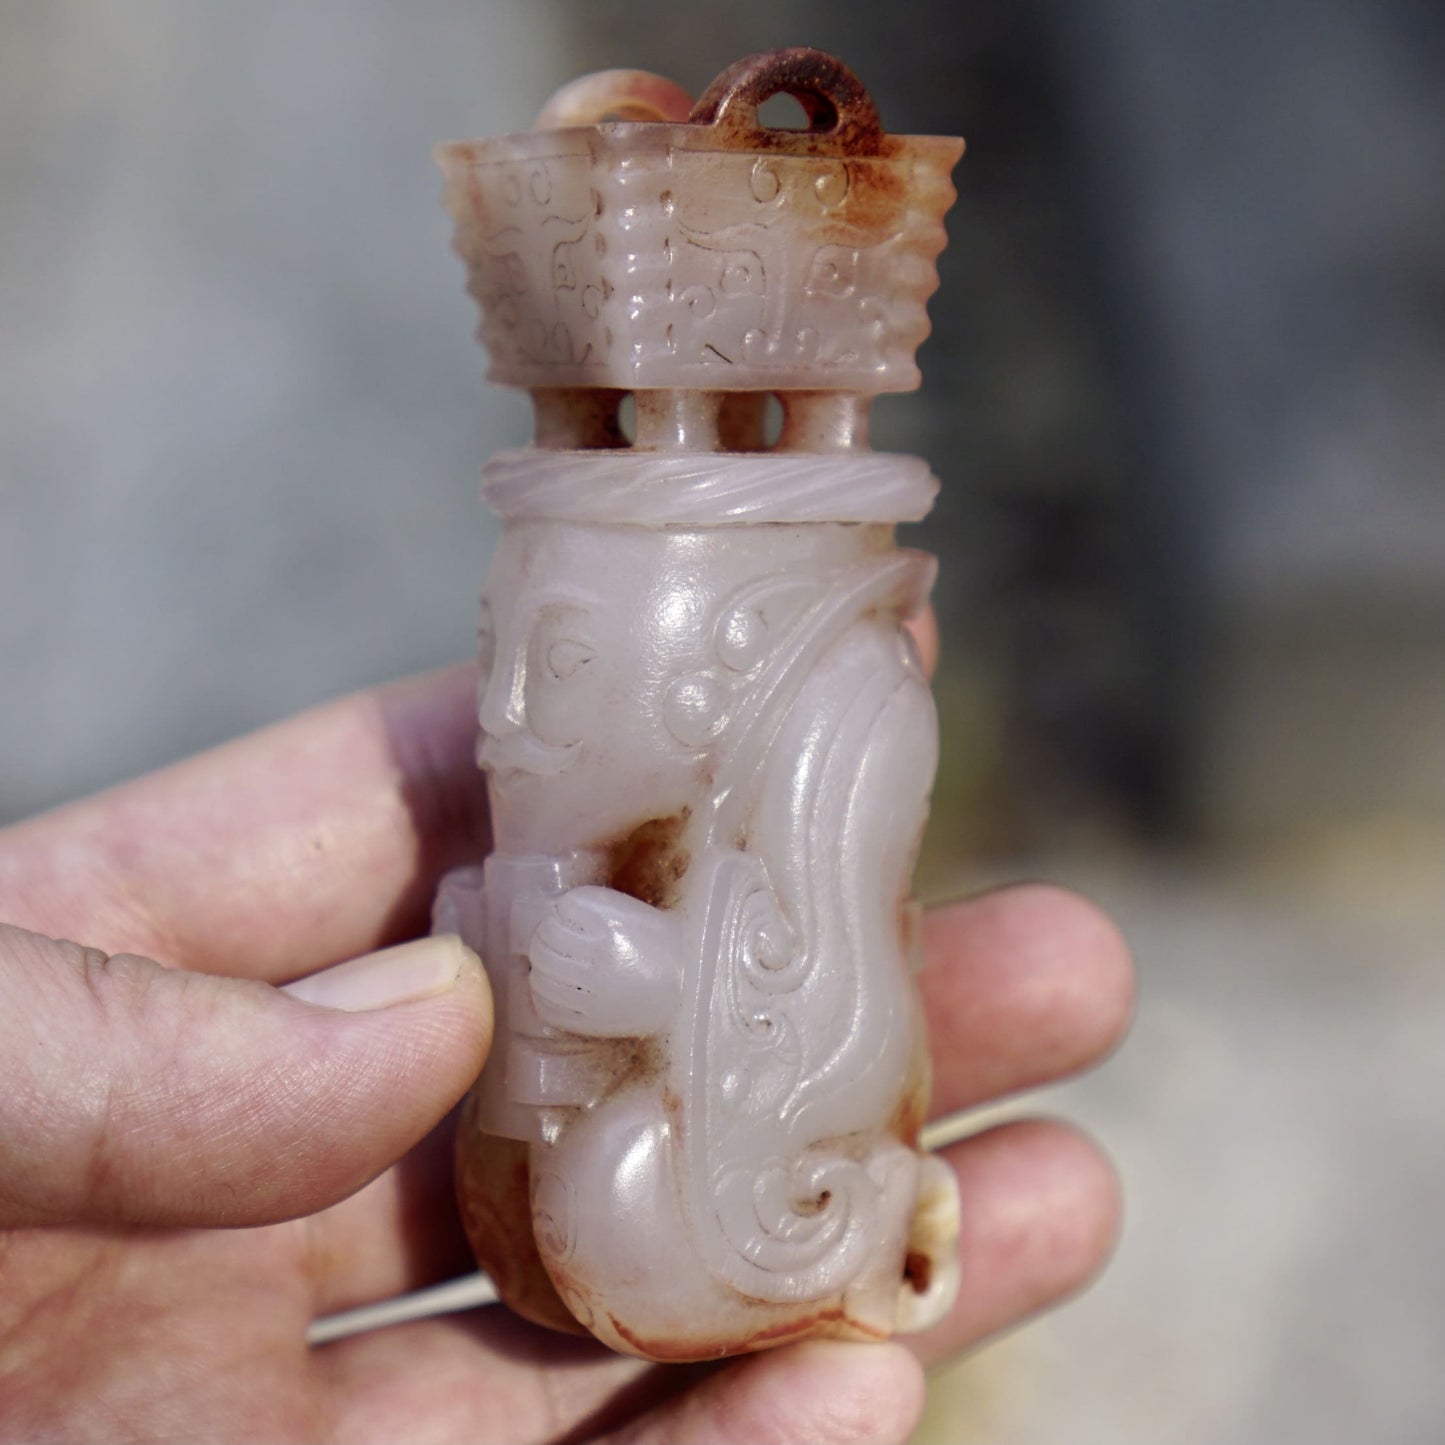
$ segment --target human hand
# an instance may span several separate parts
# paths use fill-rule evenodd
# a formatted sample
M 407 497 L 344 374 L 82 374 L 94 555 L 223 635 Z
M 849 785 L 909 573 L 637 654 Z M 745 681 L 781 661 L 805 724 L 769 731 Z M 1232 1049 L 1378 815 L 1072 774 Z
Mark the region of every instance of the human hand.
M 903 1345 L 800 1344 L 712 1367 L 658 1367 L 532 1327 L 500 1308 L 416 1322 L 308 1349 L 310 1319 L 448 1278 L 472 1267 L 451 1200 L 448 1111 L 478 1070 L 490 1033 L 488 994 L 475 960 L 451 940 L 345 971 L 310 990 L 352 988 L 352 1004 L 408 992 L 411 1001 L 348 1012 L 285 996 L 275 986 L 422 931 L 436 876 L 478 853 L 485 831 L 484 789 L 471 759 L 474 726 L 471 671 L 458 670 L 339 702 L 111 792 L 0 832 L 0 918 L 43 935 L 74 938 L 107 956 L 10 930 L 0 950 L 0 1439 L 535 1440 L 735 1441 L 905 1439 L 922 1401 L 920 1367 L 1014 1323 L 1083 1284 L 1108 1254 L 1118 1219 L 1114 1176 L 1093 1146 L 1059 1124 L 1007 1124 L 949 1148 L 964 1200 L 961 1299 L 947 1322 Z M 1127 1021 L 1132 983 L 1119 935 L 1090 905 L 1056 890 L 1028 886 L 949 906 L 926 920 L 923 986 L 936 1055 L 935 1112 L 946 1113 L 1075 1071 L 1111 1047 Z

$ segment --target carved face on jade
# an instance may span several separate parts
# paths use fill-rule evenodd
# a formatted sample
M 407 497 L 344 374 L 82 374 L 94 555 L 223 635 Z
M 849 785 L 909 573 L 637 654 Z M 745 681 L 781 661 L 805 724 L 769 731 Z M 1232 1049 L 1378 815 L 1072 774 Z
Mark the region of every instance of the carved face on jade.
M 483 591 L 480 651 L 478 760 L 492 782 L 494 836 L 501 852 L 526 853 L 608 846 L 651 820 L 670 819 L 698 805 L 736 721 L 756 705 L 750 693 L 799 612 L 818 601 L 832 575 L 892 547 L 888 528 L 841 525 L 775 526 L 740 549 L 738 529 L 677 530 L 639 527 L 592 527 L 531 520 L 510 523 Z
M 695 106 L 671 83 L 630 71 L 589 78 L 557 95 L 535 133 L 441 148 L 448 198 L 497 379 L 533 392 L 537 441 L 487 464 L 483 495 L 505 524 L 483 592 L 478 761 L 489 777 L 495 846 L 486 863 L 443 880 L 434 926 L 459 932 L 483 956 L 493 987 L 497 1034 L 458 1133 L 458 1198 L 473 1247 L 508 1305 L 530 1319 L 654 1360 L 703 1360 L 817 1334 L 870 1340 L 937 1321 L 956 1291 L 957 1196 L 952 1174 L 918 1147 L 930 1076 L 911 969 L 910 879 L 937 755 L 934 706 L 902 624 L 926 603 L 933 559 L 895 546 L 894 525 L 926 514 L 937 486 L 924 462 L 868 448 L 871 396 L 912 387 L 959 142 L 887 135 L 858 79 L 832 58 L 801 49 L 753 57 L 724 73 Z M 770 131 L 756 107 L 779 90 L 800 98 L 809 129 Z M 769 392 L 783 404 L 782 434 L 770 443 L 761 424 Z M 623 436 L 617 407 L 635 396 L 636 437 Z

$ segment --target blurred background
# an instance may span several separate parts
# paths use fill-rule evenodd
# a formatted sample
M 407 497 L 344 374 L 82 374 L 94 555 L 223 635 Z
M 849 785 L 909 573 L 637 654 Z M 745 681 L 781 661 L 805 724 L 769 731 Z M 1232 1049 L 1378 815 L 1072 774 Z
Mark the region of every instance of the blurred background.
M 911 539 L 942 555 L 944 763 L 920 883 L 934 898 L 1020 876 L 1046 876 L 1087 891 L 1115 912 L 1139 956 L 1143 1010 L 1132 1042 L 1095 1076 L 995 1110 L 1058 1109 L 1100 1134 L 1123 1170 L 1131 1215 L 1115 1266 L 1083 1299 L 937 1374 L 919 1441 L 998 1445 L 1439 1444 L 1445 1427 L 1445 253 L 1445 8 L 1419 0 L 1014 0 L 1014 4 L 857 0 L 374 0 L 51 0 L 0 6 L 0 819 L 3 823 L 351 688 L 467 655 L 493 526 L 475 499 L 481 462 L 529 434 L 526 401 L 488 390 L 429 152 L 434 140 L 524 129 L 551 90 L 579 72 L 615 65 L 656 69 L 695 91 L 740 54 L 800 42 L 835 51 L 864 76 L 890 129 L 967 136 L 920 394 L 879 404 L 874 443 L 928 456 L 944 485 L 937 513 Z

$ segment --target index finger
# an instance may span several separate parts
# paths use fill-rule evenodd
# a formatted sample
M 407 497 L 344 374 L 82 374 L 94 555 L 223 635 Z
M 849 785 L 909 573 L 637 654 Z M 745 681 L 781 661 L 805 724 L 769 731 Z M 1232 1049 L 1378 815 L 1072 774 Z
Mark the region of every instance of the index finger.
M 436 879 L 446 868 L 482 857 L 489 843 L 484 781 L 475 764 L 475 670 L 469 664 L 353 695 L 0 832 L 0 918 L 52 936 L 71 938 L 110 953 L 134 952 L 187 968 L 279 982 L 413 934 L 423 927 Z
M 482 858 L 490 844 L 484 779 L 475 765 L 475 667 L 468 664 L 346 697 L 94 796 L 0 831 L 0 920 L 113 953 L 135 952 L 174 966 L 280 982 L 413 934 L 423 926 L 436 880 L 447 868 Z M 928 671 L 937 657 L 936 625 L 930 610 L 910 623 Z

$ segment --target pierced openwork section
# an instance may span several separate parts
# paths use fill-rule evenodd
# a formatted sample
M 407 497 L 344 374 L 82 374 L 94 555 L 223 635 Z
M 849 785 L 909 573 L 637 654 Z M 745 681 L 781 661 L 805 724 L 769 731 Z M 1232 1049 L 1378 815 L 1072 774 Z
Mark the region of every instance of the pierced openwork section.
M 694 391 L 679 389 L 656 389 L 633 393 L 608 388 L 560 387 L 533 389 L 536 447 L 547 450 L 606 450 L 629 448 L 644 452 L 846 452 L 867 450 L 870 397 L 847 392 L 805 391 L 775 393 Z M 770 436 L 770 402 L 781 411 L 781 425 Z

